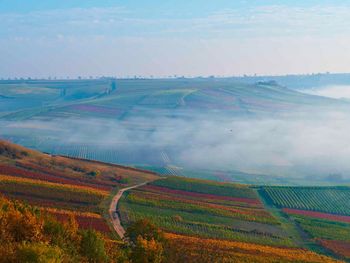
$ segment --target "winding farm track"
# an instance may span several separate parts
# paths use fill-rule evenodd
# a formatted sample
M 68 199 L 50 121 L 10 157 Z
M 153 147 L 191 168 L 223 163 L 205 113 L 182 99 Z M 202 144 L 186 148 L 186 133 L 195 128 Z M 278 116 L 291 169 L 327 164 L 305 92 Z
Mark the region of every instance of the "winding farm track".
M 118 213 L 117 212 L 117 208 L 118 202 L 122 196 L 124 192 L 135 188 L 140 187 L 150 182 L 145 182 L 143 183 L 132 186 L 120 189 L 117 194 L 113 197 L 111 204 L 110 203 L 109 213 L 114 230 L 115 230 L 121 239 L 123 239 L 125 234 L 125 230 L 121 224 L 120 218 Z

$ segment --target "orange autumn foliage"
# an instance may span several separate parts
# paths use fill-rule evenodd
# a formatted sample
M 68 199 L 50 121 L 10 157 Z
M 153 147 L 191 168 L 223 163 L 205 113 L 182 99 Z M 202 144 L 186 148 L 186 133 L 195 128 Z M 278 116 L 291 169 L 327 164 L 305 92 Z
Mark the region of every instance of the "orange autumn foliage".
M 291 248 L 274 247 L 249 243 L 209 239 L 204 239 L 174 234 L 167 233 L 166 237 L 168 241 L 167 248 L 168 255 L 166 256 L 173 262 L 198 262 L 202 263 L 211 262 L 261 262 L 265 263 L 276 262 L 303 262 L 324 263 L 339 262 L 328 257 L 320 255 L 305 249 Z
M 109 193 L 106 191 L 100 190 L 93 188 L 84 186 L 72 185 L 62 184 L 49 182 L 38 180 L 31 179 L 18 177 L 4 175 L 0 175 L 0 182 L 15 182 L 23 184 L 34 185 L 40 185 L 48 187 L 55 189 L 65 189 L 80 192 L 84 192 L 102 196 L 107 196 Z
M 24 205 L 17 202 L 9 202 L 5 199 L 0 199 L 0 210 L 4 210 L 7 212 L 0 212 L 0 240 L 4 240 L 7 242 L 11 242 L 28 241 L 32 242 L 41 240 L 43 237 L 42 233 L 44 225 L 43 219 L 35 215 L 36 211 Z

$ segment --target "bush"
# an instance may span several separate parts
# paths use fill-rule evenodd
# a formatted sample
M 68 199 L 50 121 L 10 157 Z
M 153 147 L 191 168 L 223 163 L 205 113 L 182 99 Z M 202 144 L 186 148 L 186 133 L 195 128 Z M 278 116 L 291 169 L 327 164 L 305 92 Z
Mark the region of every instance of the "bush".
M 82 235 L 80 247 L 81 254 L 85 256 L 88 260 L 88 262 L 97 263 L 105 262 L 107 261 L 107 257 L 105 247 L 105 242 L 99 234 L 95 231 L 90 229 L 91 230 L 86 230 L 81 232 L 81 237 Z
M 21 245 L 20 245 L 17 250 L 15 254 L 15 258 L 16 262 L 37 263 L 58 263 L 63 261 L 62 252 L 58 247 L 54 247 L 47 245 L 43 243 L 25 243 Z
M 128 242 L 132 245 L 136 245 L 139 236 L 148 241 L 154 240 L 158 242 L 164 242 L 164 236 L 162 231 L 147 219 L 142 219 L 132 224 L 127 228 L 125 236 Z
M 100 177 L 101 173 L 99 170 L 94 170 L 96 171 L 92 171 L 88 173 L 89 176 L 96 177 L 96 178 Z
M 131 258 L 132 263 L 160 263 L 162 262 L 163 254 L 163 245 L 159 242 L 155 241 L 153 238 L 150 240 L 145 239 L 140 236 L 138 236 L 135 246 L 132 251 L 130 259 Z

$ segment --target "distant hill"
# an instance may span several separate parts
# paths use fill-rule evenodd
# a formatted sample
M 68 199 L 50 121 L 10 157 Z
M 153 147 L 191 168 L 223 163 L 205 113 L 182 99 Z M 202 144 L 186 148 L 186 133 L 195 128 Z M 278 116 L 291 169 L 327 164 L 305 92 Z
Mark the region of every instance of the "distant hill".
M 247 78 L 141 79 L 60 80 L 34 80 L 0 81 L 0 122 L 2 126 L 0 137 L 25 146 L 49 153 L 138 167 L 143 167 L 167 175 L 186 175 L 224 180 L 239 180 L 246 183 L 265 181 L 271 183 L 276 182 L 275 178 L 257 176 L 263 173 L 258 170 L 241 171 L 235 167 L 222 169 L 204 169 L 199 173 L 179 159 L 179 150 L 184 151 L 188 145 L 184 140 L 177 142 L 168 139 L 174 132 L 178 133 L 191 127 L 191 123 L 199 121 L 203 123 L 207 120 L 242 120 L 258 118 L 274 118 L 290 114 L 329 111 L 339 109 L 347 111 L 350 106 L 349 102 L 304 94 L 288 88 L 280 80 L 285 78 Z M 227 136 L 233 135 L 227 129 Z M 280 182 L 289 183 L 280 178 Z
M 235 115 L 250 115 L 275 112 L 284 112 L 301 106 L 320 105 L 333 105 L 342 104 L 341 102 L 300 93 L 287 89 L 279 77 L 270 79 L 256 78 L 254 83 L 246 83 L 248 79 L 177 79 L 94 80 L 56 81 L 16 81 L 0 82 L 0 96 L 13 98 L 0 104 L 0 110 L 8 113 L 2 117 L 7 120 L 53 117 L 89 117 L 127 119 L 131 117 L 142 117 L 151 115 L 158 117 L 169 115 L 174 116 L 181 116 L 182 111 L 220 111 Z

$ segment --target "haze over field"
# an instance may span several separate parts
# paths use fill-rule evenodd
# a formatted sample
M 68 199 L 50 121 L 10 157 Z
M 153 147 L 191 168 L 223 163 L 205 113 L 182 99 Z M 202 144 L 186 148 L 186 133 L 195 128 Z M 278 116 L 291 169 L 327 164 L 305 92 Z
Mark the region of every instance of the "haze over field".
M 151 167 L 171 167 L 171 173 L 188 175 L 190 171 L 210 170 L 213 178 L 221 180 L 216 171 L 226 180 L 238 180 L 233 171 L 248 173 L 242 181 L 265 180 L 254 175 L 267 175 L 272 183 L 277 177 L 287 183 L 306 182 L 310 176 L 315 182 L 342 183 L 350 181 L 350 165 L 347 158 L 350 154 L 350 149 L 346 143 L 350 138 L 350 118 L 348 112 L 350 105 L 347 101 L 307 95 L 314 90 L 323 91 L 322 87 L 306 89 L 301 93 L 281 87 L 269 82 L 258 84 L 240 84 L 232 80 L 209 80 L 117 80 L 117 91 L 96 97 L 97 92 L 103 92 L 105 88 L 96 89 L 84 88 L 84 81 L 76 88 L 72 87 L 66 95 L 50 98 L 50 93 L 59 94 L 59 90 L 47 87 L 36 90 L 21 84 L 18 95 L 15 89 L 2 88 L 2 94 L 20 98 L 25 101 L 25 96 L 43 96 L 47 105 L 54 105 L 33 114 L 32 110 L 23 108 L 22 103 L 17 110 L 4 115 L 1 122 L 2 130 L 0 134 L 22 144 L 53 153 L 84 157 L 131 165 Z M 14 105 L 16 100 L 3 98 L 3 101 Z M 65 87 L 69 82 L 58 83 L 53 85 Z M 91 91 L 90 97 L 80 99 L 82 92 L 87 96 Z M 151 85 L 152 89 L 143 88 Z
M 350 86 L 340 85 L 336 85 L 332 86 L 328 86 L 313 88 L 305 90 L 303 92 L 314 95 L 327 97 L 331 98 L 342 99 L 350 99 Z
M 107 150 L 114 145 L 120 150 L 133 148 L 138 149 L 171 149 L 171 157 L 176 165 L 206 169 L 228 170 L 232 169 L 255 173 L 270 173 L 284 176 L 290 173 L 298 177 L 303 177 L 303 174 L 312 175 L 316 177 L 326 177 L 331 174 L 340 174 L 340 178 L 350 180 L 350 165 L 348 161 L 350 150 L 346 143 L 350 138 L 350 117 L 344 112 L 318 112 L 314 114 L 291 114 L 274 118 L 235 120 L 229 117 L 217 116 L 211 119 L 204 117 L 195 116 L 188 121 L 162 118 L 150 119 L 135 118 L 129 121 L 149 124 L 150 129 L 140 130 L 126 127 L 122 121 L 113 121 L 94 119 L 54 119 L 50 121 L 25 121 L 18 124 L 1 122 L 1 126 L 11 129 L 25 129 L 50 135 L 57 145 L 66 144 L 83 144 L 90 143 Z

